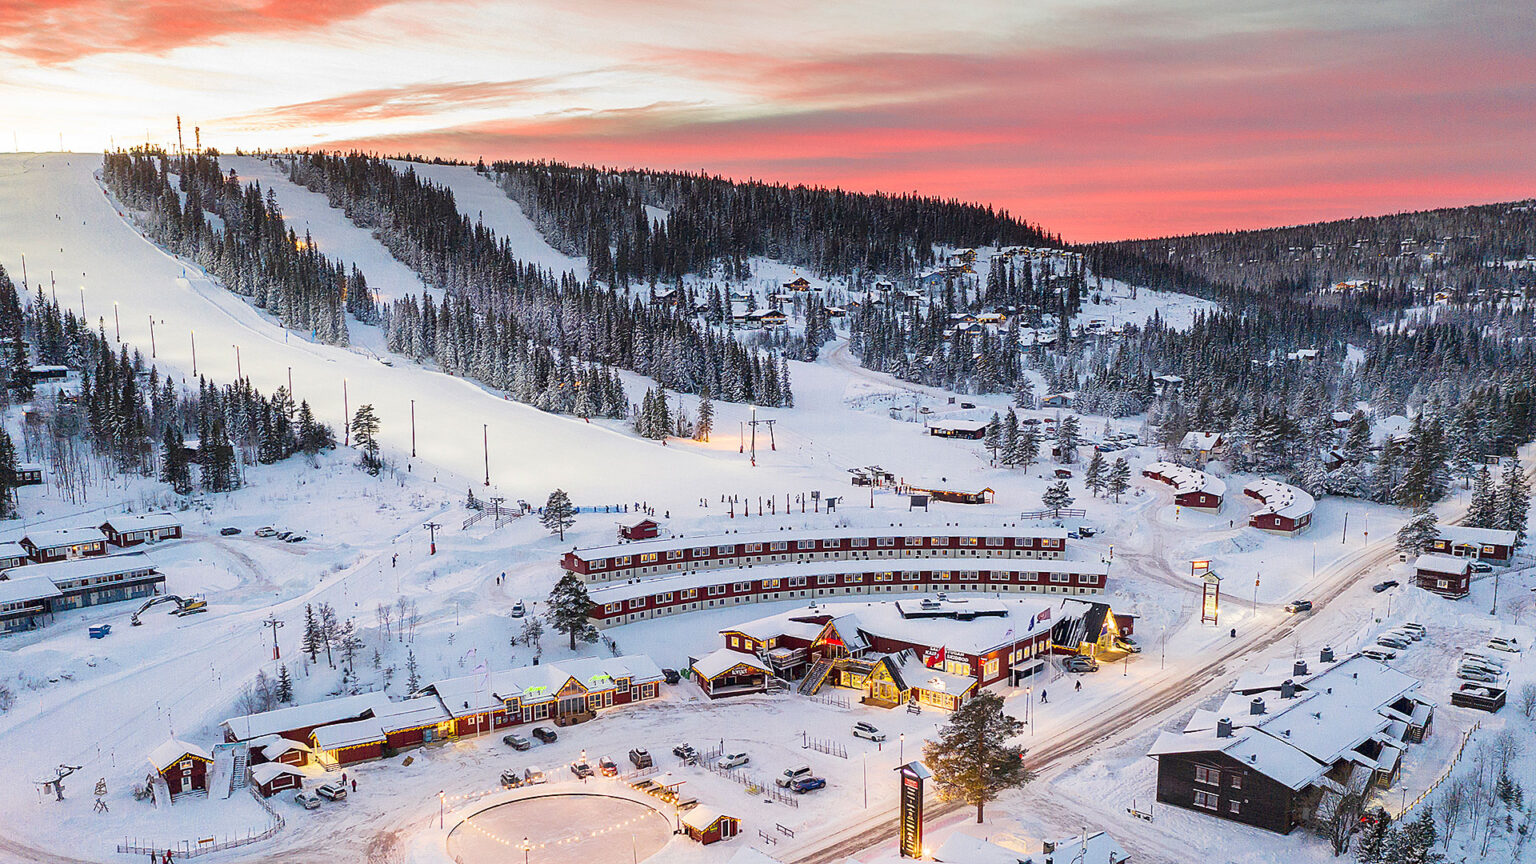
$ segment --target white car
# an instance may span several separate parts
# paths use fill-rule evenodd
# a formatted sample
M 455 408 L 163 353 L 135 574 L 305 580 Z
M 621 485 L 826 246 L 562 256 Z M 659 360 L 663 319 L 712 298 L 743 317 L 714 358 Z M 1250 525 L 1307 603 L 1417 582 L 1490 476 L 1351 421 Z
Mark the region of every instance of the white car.
M 718 769 L 728 769 L 747 764 L 750 762 L 749 755 L 745 752 L 735 752 L 733 753 L 727 753 L 718 758 L 715 764 Z
M 307 810 L 313 810 L 318 809 L 321 805 L 320 799 L 313 794 L 301 790 L 295 793 L 294 798 L 295 803 Z
M 1419 632 L 1406 627 L 1395 627 L 1385 632 L 1388 634 L 1402 636 L 1408 638 L 1412 641 L 1419 641 L 1424 638 L 1423 634 Z
M 1412 640 L 1407 637 L 1388 633 L 1384 633 L 1377 637 L 1376 644 L 1386 647 L 1401 650 L 1407 649 L 1412 644 Z
M 1458 678 L 1479 683 L 1492 684 L 1498 683 L 1499 676 L 1480 668 L 1468 667 L 1464 666 L 1457 669 L 1457 675 Z
M 1386 648 L 1378 647 L 1368 647 L 1359 652 L 1360 656 L 1380 662 L 1384 662 L 1397 658 L 1396 652 Z
M 1518 653 L 1520 649 L 1516 640 L 1512 638 L 1500 637 L 1494 637 L 1487 641 L 1487 647 L 1491 649 L 1502 651 L 1509 653 Z
M 1416 632 L 1421 637 L 1427 637 L 1427 629 L 1421 624 L 1414 622 L 1405 622 L 1394 629 Z
M 1470 650 L 1463 652 L 1462 657 L 1463 661 L 1474 661 L 1494 668 L 1501 672 L 1505 670 L 1505 664 L 1503 660 L 1492 655 Z
M 852 725 L 852 734 L 856 737 L 863 738 L 875 742 L 883 742 L 887 737 L 885 733 L 870 723 L 860 721 Z

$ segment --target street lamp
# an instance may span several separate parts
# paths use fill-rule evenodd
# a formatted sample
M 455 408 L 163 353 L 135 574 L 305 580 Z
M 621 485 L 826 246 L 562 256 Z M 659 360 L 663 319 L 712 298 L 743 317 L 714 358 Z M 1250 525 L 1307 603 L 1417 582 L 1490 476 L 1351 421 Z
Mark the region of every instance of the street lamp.
M 237 363 L 237 381 L 243 379 L 243 372 L 241 364 L 240 349 L 237 343 L 232 345 L 234 350 Z
M 116 335 L 115 336 L 115 341 L 121 343 L 121 333 L 119 311 L 119 302 L 114 300 L 114 318 Z
M 195 344 L 195 330 L 189 328 L 189 335 L 191 343 L 191 347 L 193 371 L 194 378 L 198 377 Z
M 530 846 L 529 838 L 525 836 L 523 839 L 523 850 L 525 854 L 525 864 L 527 864 Z
M 80 287 L 81 315 L 82 325 L 84 325 L 86 321 L 85 290 L 83 283 Z

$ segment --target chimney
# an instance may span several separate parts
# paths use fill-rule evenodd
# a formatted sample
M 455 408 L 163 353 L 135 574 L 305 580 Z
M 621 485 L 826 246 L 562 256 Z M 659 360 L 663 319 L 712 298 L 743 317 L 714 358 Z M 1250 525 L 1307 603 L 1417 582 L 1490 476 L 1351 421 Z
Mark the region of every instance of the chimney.
M 1287 679 L 1282 682 L 1280 689 L 1280 695 L 1282 699 L 1291 699 L 1295 698 L 1295 685 L 1292 679 Z
M 1334 662 L 1335 658 L 1334 652 L 1331 646 L 1325 646 L 1321 649 L 1319 659 L 1321 663 L 1325 664 Z
M 1250 706 L 1250 715 L 1262 715 L 1266 713 L 1266 706 L 1263 698 L 1259 696 L 1255 696 L 1251 701 Z
M 1294 662 L 1293 669 L 1293 676 L 1298 677 L 1306 676 L 1308 673 L 1308 666 L 1306 660 L 1298 659 Z
M 1042 848 L 1042 854 L 1049 854 L 1055 851 L 1056 844 L 1052 841 L 1043 841 Z
M 1232 721 L 1228 718 L 1221 718 L 1217 720 L 1216 733 L 1216 737 L 1221 738 L 1228 738 L 1232 737 Z

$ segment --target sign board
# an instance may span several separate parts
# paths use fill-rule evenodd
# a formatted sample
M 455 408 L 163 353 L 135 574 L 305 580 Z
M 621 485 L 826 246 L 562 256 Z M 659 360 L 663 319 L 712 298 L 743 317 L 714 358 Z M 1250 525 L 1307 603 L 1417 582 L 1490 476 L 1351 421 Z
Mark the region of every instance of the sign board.
M 1201 577 L 1203 585 L 1201 619 L 1202 624 L 1208 622 L 1214 624 L 1218 624 L 1218 617 L 1221 577 L 1213 571 L 1208 571 Z
M 930 496 L 926 494 L 917 494 L 915 493 L 910 495 L 909 510 L 914 509 L 921 508 L 927 511 L 928 509 Z
M 917 859 L 923 857 L 923 803 L 924 781 L 932 774 L 921 762 L 911 762 L 898 769 L 901 784 L 899 844 L 901 857 Z

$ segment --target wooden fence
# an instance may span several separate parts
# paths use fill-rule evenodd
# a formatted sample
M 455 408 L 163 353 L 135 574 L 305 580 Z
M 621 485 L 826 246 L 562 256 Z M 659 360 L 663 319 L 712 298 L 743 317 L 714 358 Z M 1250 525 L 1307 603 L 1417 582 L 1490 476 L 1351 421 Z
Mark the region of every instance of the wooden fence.
M 153 842 L 138 838 L 126 838 L 116 846 L 117 853 L 145 856 L 151 854 L 161 858 L 168 850 L 174 860 L 191 858 L 248 845 L 266 840 L 274 836 L 285 827 L 285 819 L 253 787 L 250 793 L 271 819 L 266 830 L 232 838 L 226 835 L 221 839 L 214 837 L 201 838 L 197 840 L 181 840 L 168 845 L 157 845 Z
M 1394 817 L 1394 821 L 1400 820 L 1427 798 L 1446 780 L 1459 762 L 1473 734 L 1480 729 L 1481 721 L 1477 721 L 1472 727 L 1467 730 L 1451 761 L 1433 783 L 1418 796 L 1410 802 Z

